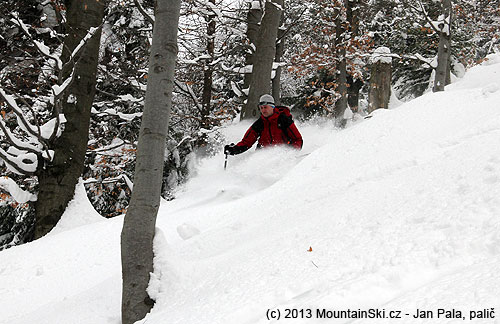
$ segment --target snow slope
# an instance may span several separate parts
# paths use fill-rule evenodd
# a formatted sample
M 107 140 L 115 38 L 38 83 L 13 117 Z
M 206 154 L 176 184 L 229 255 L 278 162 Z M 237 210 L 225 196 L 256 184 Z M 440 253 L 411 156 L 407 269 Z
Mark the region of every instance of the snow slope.
M 278 148 L 229 157 L 227 171 L 223 170 L 223 154 L 200 162 L 197 175 L 177 194 L 178 199 L 162 203 L 157 223 L 158 231 L 155 243 L 155 270 L 149 293 L 158 300 L 153 310 L 141 323 L 331 323 L 500 323 L 500 83 L 500 54 L 481 65 L 469 70 L 464 78 L 447 87 L 445 92 L 427 94 L 395 109 L 376 111 L 372 117 L 341 131 L 335 130 L 329 125 L 298 125 L 306 141 L 301 153 Z M 62 227 L 41 240 L 0 252 L 0 323 L 120 323 L 120 283 L 119 237 L 123 218 L 98 221 L 80 192 Z M 400 314 L 401 319 L 320 319 L 323 310 L 366 311 L 374 309 L 387 316 Z M 227 141 L 238 141 L 249 124 L 241 123 L 227 128 Z M 438 309 L 455 310 L 453 318 L 438 317 Z M 487 319 L 470 319 L 471 311 L 486 310 L 474 315 L 495 316 Z M 412 318 L 418 308 L 434 318 Z M 292 314 L 299 318 L 285 319 L 286 309 L 297 309 Z M 277 315 L 278 309 L 282 318 L 269 321 L 266 315 Z M 88 220 L 84 226 L 75 220 L 84 218 Z

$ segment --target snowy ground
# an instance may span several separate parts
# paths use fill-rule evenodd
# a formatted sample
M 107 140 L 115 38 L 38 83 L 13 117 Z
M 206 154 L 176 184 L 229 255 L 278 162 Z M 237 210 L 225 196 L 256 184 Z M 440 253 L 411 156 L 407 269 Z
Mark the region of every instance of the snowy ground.
M 150 292 L 158 300 L 152 312 L 140 323 L 157 324 L 170 323 L 362 323 L 500 323 L 500 54 L 468 72 L 464 78 L 447 87 L 445 92 L 428 94 L 394 109 L 375 112 L 372 118 L 363 120 L 342 131 L 334 130 L 331 125 L 298 125 L 306 141 L 300 153 L 279 149 L 250 152 L 229 159 L 227 171 L 223 170 L 223 154 L 201 162 L 196 176 L 178 194 L 178 199 L 162 203 L 157 226 L 155 273 Z M 123 218 L 101 221 L 80 190 L 56 231 L 37 241 L 0 252 L 0 323 L 10 324 L 31 323 L 119 323 L 121 291 L 119 237 Z M 320 315 L 334 315 L 336 310 L 368 311 L 389 317 L 399 315 L 401 319 L 319 319 Z M 242 123 L 227 128 L 227 141 L 238 141 L 249 124 Z M 434 318 L 412 318 L 417 309 Z M 289 314 L 300 318 L 284 319 L 288 309 L 295 309 Z M 277 315 L 279 309 L 280 319 L 268 320 L 266 315 Z M 450 311 L 438 317 L 438 308 Z M 491 318 L 469 319 L 473 315 Z

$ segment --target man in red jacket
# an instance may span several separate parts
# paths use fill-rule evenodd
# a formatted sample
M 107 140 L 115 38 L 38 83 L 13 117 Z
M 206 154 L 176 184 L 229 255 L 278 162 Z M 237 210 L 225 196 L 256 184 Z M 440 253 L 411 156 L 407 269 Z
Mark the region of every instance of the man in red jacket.
M 265 94 L 260 97 L 259 104 L 261 115 L 259 119 L 252 124 L 245 134 L 242 140 L 234 146 L 234 144 L 226 145 L 224 149 L 224 154 L 234 155 L 242 153 L 249 149 L 258 140 L 257 148 L 286 144 L 300 150 L 303 144 L 302 137 L 294 123 L 292 117 L 287 108 L 282 109 L 275 107 L 274 99 L 270 94 Z

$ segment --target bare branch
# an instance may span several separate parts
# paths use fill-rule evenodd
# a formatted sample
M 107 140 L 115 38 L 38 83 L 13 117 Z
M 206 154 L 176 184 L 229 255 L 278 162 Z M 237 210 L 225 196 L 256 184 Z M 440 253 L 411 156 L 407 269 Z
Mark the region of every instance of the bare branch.
M 285 31 L 284 32 L 282 36 L 277 39 L 277 42 L 281 41 L 290 31 L 294 26 L 300 23 L 300 19 L 304 14 L 307 10 L 307 8 L 305 8 L 299 15 L 297 19 L 289 25 Z
M 185 94 L 189 96 L 194 102 L 196 106 L 199 110 L 203 109 L 202 105 L 199 103 L 198 99 L 194 93 L 192 89 L 188 84 L 184 84 L 176 80 L 174 80 L 174 84 Z
M 154 25 L 154 18 L 149 15 L 142 6 L 139 0 L 133 0 L 135 5 L 139 11 L 146 19 L 147 20 L 152 24 L 150 25 Z

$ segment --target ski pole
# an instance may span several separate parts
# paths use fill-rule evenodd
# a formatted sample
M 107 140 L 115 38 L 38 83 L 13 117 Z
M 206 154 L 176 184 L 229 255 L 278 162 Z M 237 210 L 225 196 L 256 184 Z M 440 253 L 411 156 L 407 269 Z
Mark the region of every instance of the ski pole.
M 225 169 L 226 171 L 227 163 L 228 154 L 225 154 L 224 171 Z

